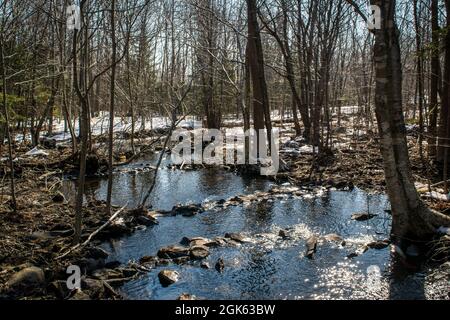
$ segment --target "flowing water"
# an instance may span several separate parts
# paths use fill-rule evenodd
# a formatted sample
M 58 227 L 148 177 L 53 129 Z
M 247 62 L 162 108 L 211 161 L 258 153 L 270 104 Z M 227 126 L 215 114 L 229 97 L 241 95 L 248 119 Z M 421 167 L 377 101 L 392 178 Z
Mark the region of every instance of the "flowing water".
M 201 268 L 199 260 L 183 265 L 159 266 L 147 274 L 122 286 L 120 290 L 128 299 L 175 299 L 183 293 L 193 294 L 199 298 L 212 299 L 428 299 L 446 296 L 449 291 L 448 279 L 443 276 L 437 277 L 435 271 L 424 268 L 409 269 L 391 256 L 389 247 L 381 250 L 371 249 L 350 259 L 346 256 L 359 251 L 363 245 L 373 241 L 387 239 L 390 226 L 389 203 L 385 195 L 366 193 L 360 190 L 342 191 L 319 189 L 299 196 L 287 195 L 234 207 L 211 209 L 192 217 L 168 216 L 158 218 L 159 224 L 136 232 L 131 236 L 105 243 L 103 247 L 111 253 L 109 259 L 126 263 L 146 255 L 155 255 L 160 247 L 179 243 L 183 237 L 201 237 L 212 238 L 230 232 L 240 232 L 248 238 L 248 242 L 236 247 L 211 248 L 209 257 L 205 259 L 212 268 L 208 269 Z M 158 173 L 157 183 L 148 203 L 156 209 L 168 210 L 178 203 L 202 203 L 271 188 L 273 182 L 262 179 L 246 178 L 218 169 L 204 169 L 193 171 L 172 170 L 166 167 L 167 159 Z M 114 175 L 113 202 L 117 205 L 135 206 L 140 202 L 152 180 L 153 172 L 140 171 L 135 174 L 118 172 Z M 306 240 L 313 234 L 320 236 L 336 233 L 345 239 L 345 246 L 338 242 L 320 240 L 313 260 L 304 257 Z M 162 287 L 157 276 L 161 269 L 177 270 L 180 274 L 180 281 L 168 287 Z M 99 199 L 106 199 L 107 180 L 96 180 L 88 183 L 86 192 L 94 195 Z M 361 223 L 350 218 L 354 212 L 368 212 L 378 215 L 370 220 Z M 126 168 L 139 169 L 156 160 L 152 158 L 136 162 Z M 219 258 L 223 259 L 225 267 L 221 274 L 213 266 Z M 280 229 L 287 229 L 292 237 L 285 240 L 278 236 Z M 75 187 L 69 182 L 65 184 L 67 194 Z

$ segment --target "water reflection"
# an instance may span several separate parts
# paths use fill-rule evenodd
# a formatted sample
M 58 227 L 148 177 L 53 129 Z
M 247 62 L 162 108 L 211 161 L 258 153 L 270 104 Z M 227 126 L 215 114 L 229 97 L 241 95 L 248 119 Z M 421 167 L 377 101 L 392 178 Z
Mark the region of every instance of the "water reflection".
M 377 250 L 372 249 L 352 259 L 346 257 L 370 241 L 386 239 L 390 228 L 389 203 L 385 195 L 370 195 L 356 188 L 353 192 L 336 191 L 322 192 L 315 196 L 289 197 L 259 201 L 250 205 L 210 210 L 193 217 L 161 217 L 158 225 L 135 233 L 130 237 L 110 242 L 104 246 L 111 254 L 110 259 L 126 263 L 146 255 L 155 255 L 160 247 L 178 243 L 183 236 L 191 237 L 200 236 L 210 238 L 223 235 L 228 232 L 242 232 L 251 239 L 250 243 L 235 248 L 229 247 L 212 249 L 211 254 L 206 260 L 212 267 L 220 257 L 226 262 L 224 272 L 220 274 L 213 269 L 201 269 L 198 261 L 183 266 L 171 265 L 163 268 L 175 269 L 181 274 L 181 281 L 167 288 L 163 288 L 156 277 L 162 266 L 141 278 L 125 284 L 120 290 L 130 299 L 175 299 L 184 292 L 208 299 L 415 299 L 432 298 L 447 288 L 445 284 L 427 281 L 428 271 L 407 269 L 397 260 L 391 257 L 389 249 Z M 206 200 L 227 198 L 238 194 L 266 190 L 270 187 L 270 181 L 249 179 L 216 169 L 208 169 L 196 171 L 179 171 L 164 167 L 158 174 L 158 180 L 149 202 L 157 209 L 169 209 L 177 203 L 195 202 L 200 203 Z M 117 173 L 114 178 L 113 199 L 115 204 L 122 205 L 129 201 L 131 206 L 140 202 L 143 193 L 152 181 L 153 172 L 144 172 L 137 174 Z M 311 260 L 304 257 L 306 239 L 313 234 L 323 236 L 334 232 L 345 238 L 346 246 L 330 241 L 320 241 L 315 257 Z M 106 195 L 106 180 L 88 182 L 86 193 L 103 200 Z M 368 211 L 378 216 L 368 221 L 358 222 L 351 220 L 352 213 Z M 284 240 L 277 236 L 280 229 L 289 229 L 292 239 Z M 380 280 L 374 282 L 367 270 L 373 270 L 374 265 L 380 272 Z M 133 166 L 141 166 L 151 160 L 143 160 Z
M 410 265 L 405 265 L 405 262 L 400 259 L 397 255 L 392 255 L 390 268 L 389 289 L 389 299 L 398 300 L 413 300 L 424 299 L 426 298 L 425 289 L 425 274 L 421 272 L 420 268 L 418 266 Z
M 166 156 L 158 173 L 155 189 L 148 201 L 149 205 L 162 210 L 170 210 L 175 204 L 191 202 L 200 203 L 206 199 L 215 199 L 226 198 L 244 192 L 250 193 L 259 190 L 266 190 L 270 183 L 264 179 L 241 178 L 230 172 L 214 168 L 197 171 L 196 170 L 188 171 L 174 170 L 168 167 L 170 159 Z M 118 168 L 119 171 L 114 174 L 113 181 L 112 200 L 114 205 L 121 206 L 127 203 L 131 208 L 140 204 L 146 192 L 152 183 L 154 175 L 154 171 L 140 171 L 147 165 L 154 165 L 159 154 L 156 154 L 140 160 L 124 168 Z M 98 200 L 106 200 L 107 179 L 89 180 L 86 186 L 85 193 L 90 196 L 94 195 Z M 75 182 L 67 181 L 63 187 L 63 191 L 67 197 L 73 198 L 75 191 Z

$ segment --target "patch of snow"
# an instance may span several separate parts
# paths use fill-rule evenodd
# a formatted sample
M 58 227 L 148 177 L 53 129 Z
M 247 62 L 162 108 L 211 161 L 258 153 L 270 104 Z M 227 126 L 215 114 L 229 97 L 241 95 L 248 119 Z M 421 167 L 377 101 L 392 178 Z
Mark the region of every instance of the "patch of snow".
M 312 154 L 314 151 L 314 147 L 311 145 L 306 145 L 301 147 L 300 146 L 299 150 L 301 153 L 308 154 Z
M 42 150 L 37 147 L 36 147 L 25 153 L 25 156 L 48 156 L 48 153 Z
M 279 151 L 279 152 L 283 154 L 287 154 L 293 156 L 300 156 L 301 154 L 302 153 L 298 150 L 290 148 L 286 148 Z
M 424 193 L 423 196 L 429 198 L 444 201 L 449 201 L 449 195 L 448 195 L 434 191 L 430 192 L 432 193 L 428 192 Z

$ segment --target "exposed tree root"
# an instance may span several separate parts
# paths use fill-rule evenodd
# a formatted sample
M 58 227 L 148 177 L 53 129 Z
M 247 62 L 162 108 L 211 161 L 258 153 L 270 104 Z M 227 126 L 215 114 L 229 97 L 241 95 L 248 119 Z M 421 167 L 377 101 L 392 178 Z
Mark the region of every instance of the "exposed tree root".
M 450 217 L 443 214 L 439 212 L 429 208 L 424 205 L 424 210 L 420 210 L 420 215 L 423 220 L 428 224 L 428 228 L 430 228 L 435 234 L 437 233 L 437 229 L 441 227 L 450 227 Z

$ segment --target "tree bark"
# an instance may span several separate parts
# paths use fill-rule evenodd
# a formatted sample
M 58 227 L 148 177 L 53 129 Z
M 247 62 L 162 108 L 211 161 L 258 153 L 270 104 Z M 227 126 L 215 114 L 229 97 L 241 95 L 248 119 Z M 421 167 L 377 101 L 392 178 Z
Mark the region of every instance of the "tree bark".
M 39 121 L 36 127 L 34 127 L 31 133 L 32 135 L 32 142 L 33 146 L 35 146 L 39 145 L 39 139 L 40 133 L 46 120 L 50 117 L 50 113 L 53 112 L 53 109 L 55 102 L 56 95 L 58 91 L 59 86 L 60 76 L 57 76 L 56 82 L 55 84 L 55 80 L 51 81 L 53 82 L 50 96 L 47 101 L 46 106 L 44 110 L 44 114 L 40 117 Z
M 430 112 L 429 119 L 429 128 L 428 132 L 429 136 L 428 143 L 429 147 L 428 152 L 430 158 L 435 158 L 437 153 L 437 142 L 436 138 L 437 132 L 437 121 L 439 108 L 438 101 L 438 91 L 440 79 L 440 70 L 439 47 L 439 39 L 438 4 L 438 0 L 431 0 L 431 13 L 432 35 L 432 47 L 431 64 L 430 87 L 430 104 L 429 108 Z
M 387 191 L 392 209 L 392 236 L 395 243 L 401 244 L 406 240 L 420 240 L 425 239 L 435 232 L 438 226 L 450 223 L 450 218 L 442 214 L 430 210 L 421 200 L 416 190 L 411 172 L 406 137 L 405 125 L 402 107 L 402 67 L 400 57 L 399 37 L 395 17 L 396 0 L 372 0 L 371 4 L 381 7 L 381 29 L 374 29 L 375 38 L 374 53 L 374 58 L 376 74 L 375 104 L 380 140 L 380 148 L 383 159 Z
M 86 168 L 86 159 L 88 147 L 88 108 L 86 94 L 82 92 L 86 87 L 83 67 L 80 68 L 80 72 L 78 73 L 77 41 L 78 34 L 78 30 L 74 28 L 73 35 L 72 53 L 73 59 L 73 78 L 75 91 L 79 101 L 81 109 L 80 122 L 80 142 L 79 165 L 79 174 L 75 206 L 75 220 L 73 244 L 78 244 L 81 238 L 82 224 L 82 211 L 84 191 Z M 83 23 L 83 6 L 85 1 L 80 2 L 80 19 Z
M 419 136 L 418 140 L 419 148 L 419 154 L 423 165 L 424 163 L 423 146 L 422 146 L 424 130 L 424 119 L 423 115 L 424 101 L 424 91 L 423 70 L 422 47 L 421 42 L 420 23 L 420 19 L 417 6 L 418 6 L 418 1 L 414 0 L 413 5 L 413 9 L 414 21 L 416 36 L 415 34 L 416 44 L 416 51 L 417 59 L 416 57 L 417 72 L 416 83 L 417 81 L 418 98 L 419 120 Z
M 5 120 L 5 129 L 6 135 L 8 142 L 8 153 L 10 172 L 10 183 L 12 206 L 13 212 L 15 213 L 17 209 L 17 205 L 15 189 L 14 164 L 13 159 L 12 144 L 12 140 L 10 128 L 8 107 L 7 103 L 6 88 L 6 68 L 4 52 L 4 47 L 5 45 L 3 35 L 3 29 L 2 31 L 0 47 L 0 54 L 2 74 L 2 97 L 3 95 L 2 101 Z
M 270 109 L 264 70 L 264 60 L 259 26 L 257 18 L 257 8 L 255 0 L 247 0 L 248 26 L 248 60 L 250 63 L 250 71 L 253 87 L 253 112 L 254 128 L 258 133 L 258 130 L 266 128 L 268 145 L 271 146 L 271 126 Z
M 215 56 L 217 37 L 217 26 L 215 23 L 215 8 L 212 0 L 200 0 L 198 6 L 198 22 L 200 31 L 199 40 L 200 47 L 197 54 L 198 61 L 201 68 L 202 102 L 206 118 L 206 127 L 212 129 L 219 129 L 221 126 L 221 112 L 218 103 L 216 103 L 214 98 L 215 90 Z
M 108 158 L 108 175 L 107 198 L 107 202 L 106 207 L 107 213 L 111 213 L 111 199 L 112 195 L 113 173 L 113 161 L 114 129 L 115 96 L 116 63 L 116 55 L 117 49 L 115 29 L 115 13 L 116 7 L 115 0 L 112 0 L 111 3 L 110 22 L 111 26 L 111 42 L 112 48 L 111 63 L 112 67 L 111 68 L 110 97 L 109 120 L 109 135 Z
M 444 166 L 448 161 L 448 145 L 450 145 L 450 132 L 449 123 L 450 114 L 449 110 L 450 106 L 450 40 L 450 32 L 446 32 L 445 39 L 444 37 L 445 45 L 444 70 L 443 74 L 442 83 L 442 90 L 441 101 L 442 103 L 440 113 L 439 130 L 438 134 L 439 136 L 438 151 L 437 160 L 440 164 Z M 445 0 L 445 3 L 447 11 L 446 29 L 450 31 L 450 0 Z M 446 170 L 444 170 L 445 175 L 446 174 Z

